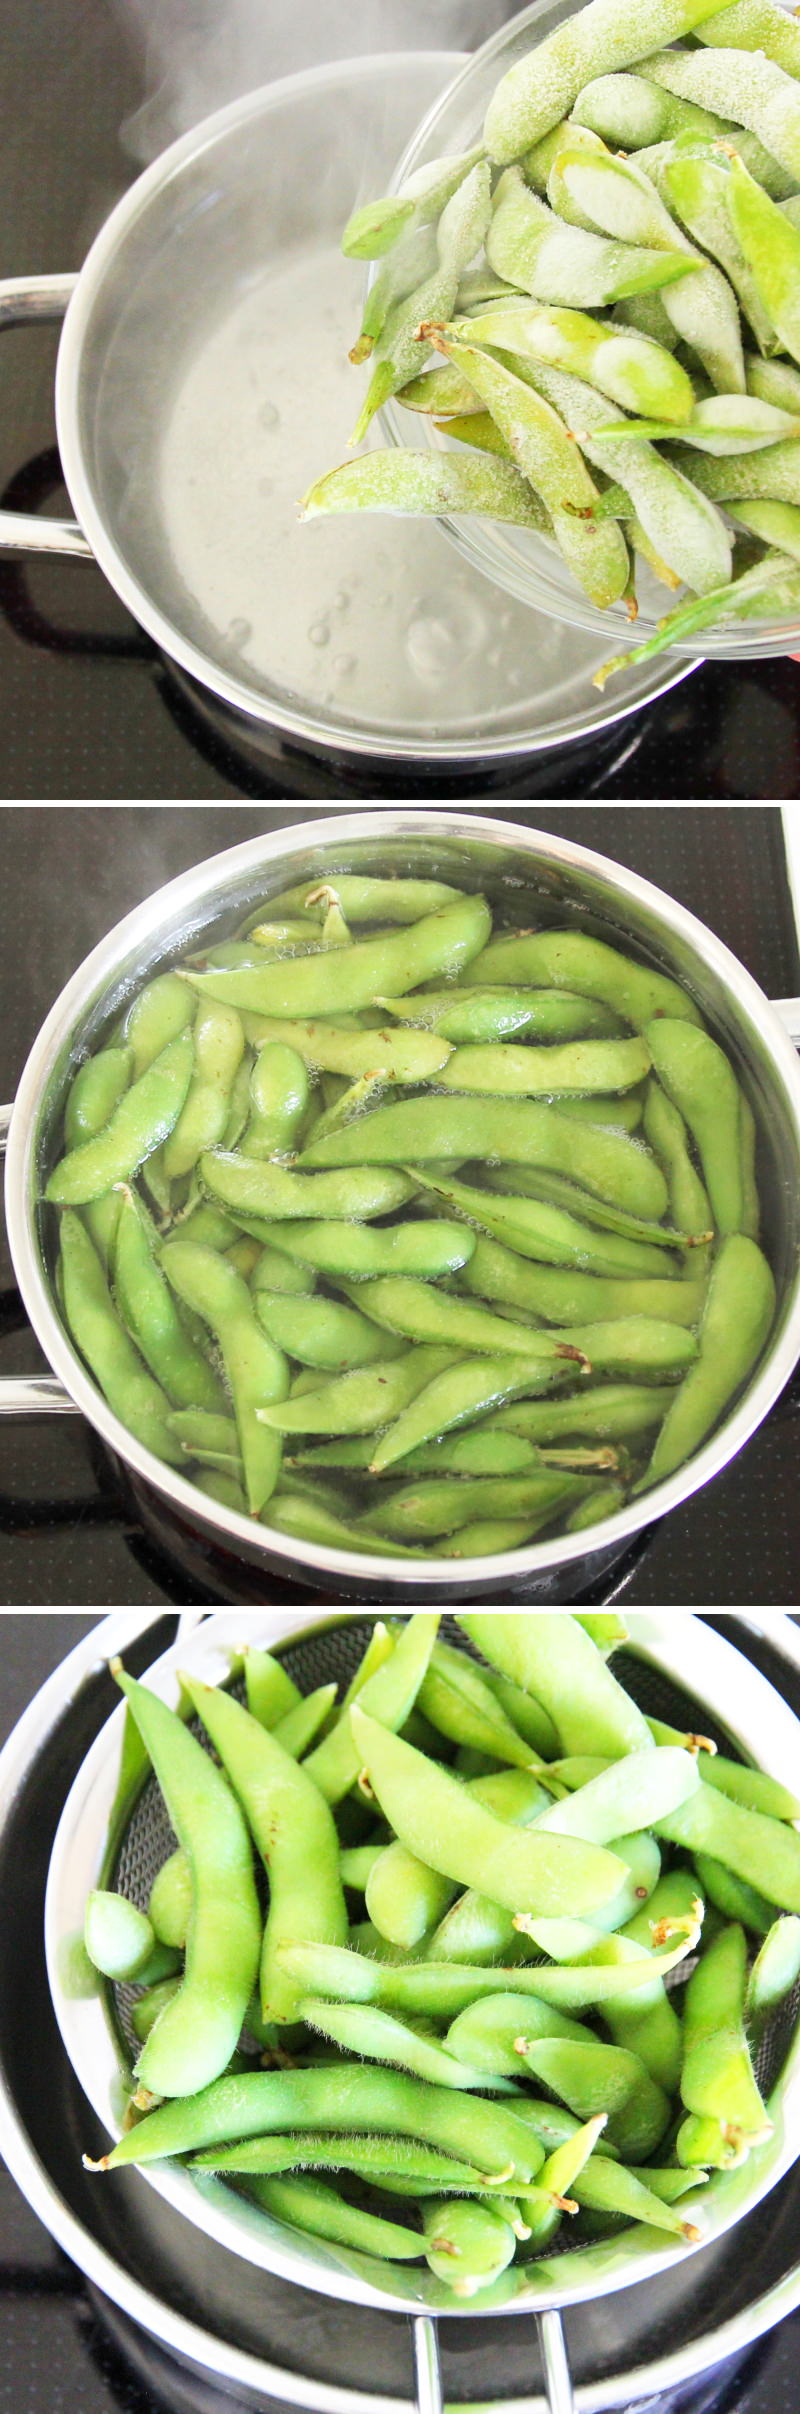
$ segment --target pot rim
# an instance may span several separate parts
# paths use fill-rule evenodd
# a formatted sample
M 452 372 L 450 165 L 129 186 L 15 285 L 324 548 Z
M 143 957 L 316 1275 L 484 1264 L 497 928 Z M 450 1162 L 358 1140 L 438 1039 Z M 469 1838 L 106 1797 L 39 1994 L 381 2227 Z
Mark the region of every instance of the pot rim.
M 0 2065 L 0 2148 L 11 2176 L 38 2219 L 88 2279 L 107 2299 L 171 2352 L 204 2373 L 297 2406 L 302 2414 L 373 2414 L 407 2414 L 408 2400 L 380 2396 L 308 2378 L 293 2368 L 282 2369 L 213 2335 L 184 2313 L 176 2312 L 127 2272 L 74 2213 L 53 2182 L 31 2143 L 22 2115 Z M 139 1610 L 109 1613 L 57 1666 L 26 1708 L 0 1753 L 0 1829 L 10 1817 L 15 1799 L 38 1748 L 45 1748 L 68 1699 L 72 1700 L 97 1666 L 144 1634 L 157 1613 Z M 727 2319 L 713 2334 L 714 2355 L 697 2354 L 698 2340 L 679 2346 L 653 2362 L 623 2375 L 627 2403 L 659 2394 L 748 2349 L 800 2305 L 800 2261 L 755 2301 Z M 619 2403 L 620 2378 L 576 2385 L 576 2414 L 610 2414 Z M 800 1668 L 800 1635 L 786 1612 L 770 1615 L 769 1638 L 782 1658 Z M 480 2401 L 480 2414 L 545 2414 L 542 2398 Z M 737 1622 L 764 1630 L 757 1620 L 733 1614 Z
M 261 86 L 202 120 L 157 157 L 115 204 L 88 251 L 66 311 L 56 364 L 55 409 L 59 450 L 74 512 L 98 565 L 114 591 L 161 651 L 205 690 L 234 709 L 249 723 L 271 727 L 313 752 L 413 765 L 521 760 L 592 738 L 656 701 L 699 667 L 698 660 L 673 654 L 645 671 L 643 689 L 625 701 L 600 698 L 586 673 L 586 711 L 572 717 L 580 722 L 560 735 L 481 733 L 480 740 L 456 739 L 421 730 L 416 740 L 382 731 L 312 723 L 283 700 L 246 683 L 180 631 L 128 565 L 110 524 L 98 507 L 80 435 L 79 398 L 85 342 L 95 305 L 118 249 L 164 186 L 229 132 L 339 81 L 362 83 L 384 68 L 388 76 L 421 60 L 442 66 L 443 78 L 460 79 L 470 56 L 461 50 L 379 52 L 327 62 Z
M 6 1167 L 6 1213 L 10 1253 L 26 1311 L 49 1363 L 80 1410 L 120 1458 L 197 1525 L 211 1528 L 222 1542 L 246 1543 L 251 1561 L 256 1544 L 286 1564 L 287 1575 L 298 1565 L 328 1576 L 402 1588 L 407 1597 L 494 1585 L 501 1600 L 506 1585 L 585 1558 L 588 1552 L 622 1544 L 652 1519 L 681 1504 L 724 1467 L 760 1424 L 793 1371 L 800 1351 L 800 1263 L 795 1272 L 783 1331 L 768 1345 L 762 1366 L 728 1418 L 686 1465 L 603 1521 L 576 1534 L 487 1557 L 455 1560 L 349 1553 L 286 1536 L 216 1502 L 140 1444 L 111 1411 L 70 1341 L 54 1307 L 27 1201 L 35 1186 L 34 1140 L 43 1085 L 89 997 L 100 993 L 130 949 L 154 936 L 153 905 L 159 905 L 157 936 L 161 938 L 216 889 L 222 912 L 227 888 L 240 875 L 285 859 L 289 881 L 294 857 L 309 851 L 384 836 L 482 840 L 597 877 L 618 897 L 631 898 L 692 951 L 734 997 L 765 1048 L 781 1082 L 796 1144 L 800 1179 L 800 1064 L 788 1034 L 763 992 L 727 947 L 693 913 L 650 882 L 596 851 L 522 824 L 426 808 L 380 809 L 378 814 L 340 815 L 240 843 L 188 868 L 118 922 L 81 963 L 53 1004 L 24 1065 L 10 1121 Z

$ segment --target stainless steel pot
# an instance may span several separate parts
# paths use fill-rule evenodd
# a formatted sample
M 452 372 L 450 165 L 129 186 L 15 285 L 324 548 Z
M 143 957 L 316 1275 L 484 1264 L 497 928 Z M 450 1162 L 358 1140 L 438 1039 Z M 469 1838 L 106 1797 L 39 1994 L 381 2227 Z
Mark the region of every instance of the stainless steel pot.
M 90 2116 L 59 2043 L 49 2000 L 42 1948 L 42 1902 L 52 1839 L 65 1794 L 114 1703 L 107 1658 L 120 1651 L 138 1674 L 173 1637 L 174 1621 L 129 1611 L 101 1621 L 48 1680 L 13 1732 L 0 1759 L 0 1904 L 16 1941 L 0 1972 L 0 2151 L 31 2208 L 99 2294 L 102 2312 L 156 2394 L 194 2414 L 221 2414 L 226 2402 L 260 2410 L 313 2409 L 315 2414 L 408 2414 L 407 2349 L 404 2320 L 319 2297 L 206 2244 L 174 2211 L 132 2184 L 113 2191 L 82 2172 L 79 2146 L 92 2143 Z M 742 2353 L 800 2304 L 797 2246 L 800 2168 L 796 2165 L 771 2197 L 769 2221 L 757 2209 L 708 2255 L 702 2251 L 669 2272 L 566 2315 L 579 2414 L 640 2406 Z M 546 2414 L 532 2321 L 461 2317 L 442 2326 L 448 2399 L 469 2414 Z M 748 1627 L 761 1625 L 752 1649 L 758 1666 L 766 1628 L 768 1674 L 800 1707 L 800 1636 L 792 1620 L 773 1614 L 765 1621 L 731 1620 L 748 1652 Z
M 0 513 L 0 546 L 92 556 L 129 611 L 236 740 L 321 764 L 329 777 L 373 773 L 369 794 L 411 765 L 422 779 L 471 766 L 489 779 L 538 754 L 599 735 L 688 675 L 677 656 L 626 671 L 602 699 L 591 683 L 610 641 L 545 616 L 505 597 L 479 573 L 456 561 L 437 524 L 354 516 L 299 525 L 299 496 L 344 454 L 362 382 L 346 359 L 358 320 L 364 267 L 341 258 L 339 234 L 354 203 L 385 188 L 408 138 L 462 63 L 459 53 L 425 52 L 335 61 L 245 95 L 174 143 L 122 197 L 96 239 L 78 277 L 13 278 L 0 286 L 0 326 L 66 316 L 57 359 L 56 408 L 59 448 L 76 521 Z
M 6 1183 L 9 1242 L 24 1306 L 62 1390 L 0 1386 L 0 1413 L 77 1406 L 120 1458 L 163 1497 L 184 1525 L 215 1538 L 266 1573 L 272 1568 L 350 1601 L 489 1599 L 571 1600 L 576 1589 L 610 1568 L 630 1535 L 684 1500 L 728 1463 L 768 1411 L 793 1370 L 800 1348 L 800 1071 L 785 1025 L 741 965 L 700 922 L 651 884 L 595 853 L 544 833 L 457 813 L 385 811 L 315 823 L 308 829 L 247 842 L 191 869 L 136 909 L 91 953 L 57 1000 L 27 1061 L 10 1121 Z M 141 1446 L 113 1416 L 71 1343 L 60 1316 L 52 1281 L 53 1221 L 39 1206 L 47 1172 L 57 1153 L 64 1095 L 78 1062 L 97 1045 L 127 999 L 145 979 L 215 931 L 227 933 L 260 901 L 291 883 L 368 870 L 409 872 L 483 890 L 509 920 L 579 920 L 657 963 L 689 987 L 736 1066 L 751 1101 L 759 1129 L 759 1175 L 767 1248 L 776 1278 L 778 1304 L 773 1334 L 744 1394 L 703 1449 L 679 1472 L 586 1534 L 547 1540 L 501 1556 L 454 1562 L 368 1557 L 297 1542 L 219 1507 Z M 800 1004 L 785 1009 L 800 1038 Z

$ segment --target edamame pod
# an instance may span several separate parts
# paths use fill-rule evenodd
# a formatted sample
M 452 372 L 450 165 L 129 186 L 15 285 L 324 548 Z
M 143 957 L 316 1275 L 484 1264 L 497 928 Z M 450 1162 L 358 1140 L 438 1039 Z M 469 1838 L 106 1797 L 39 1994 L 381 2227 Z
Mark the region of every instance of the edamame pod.
M 757 1244 L 742 1232 L 732 1232 L 723 1243 L 713 1266 L 698 1341 L 697 1361 L 683 1382 L 657 1436 L 647 1473 L 651 1482 L 671 1473 L 698 1449 L 753 1368 L 769 1332 L 775 1311 L 775 1289 L 772 1274 Z
M 116 1312 L 100 1259 L 78 1213 L 68 1209 L 60 1219 L 60 1274 L 64 1314 L 71 1335 L 111 1408 L 135 1438 L 173 1466 L 182 1464 L 182 1451 L 169 1426 L 170 1402 L 165 1392 L 146 1367 Z
M 668 1203 L 663 1176 L 648 1152 L 627 1135 L 585 1126 L 552 1106 L 532 1101 L 424 1096 L 380 1106 L 347 1129 L 307 1148 L 301 1163 L 308 1168 L 379 1164 L 406 1164 L 434 1159 L 494 1156 L 518 1164 L 532 1164 L 576 1177 L 602 1198 L 644 1216 L 660 1217 Z
M 272 1344 L 257 1323 L 251 1294 L 242 1278 L 228 1262 L 213 1251 L 175 1239 L 167 1244 L 162 1255 L 162 1269 L 180 1298 L 209 1325 L 219 1345 L 232 1395 L 251 1515 L 258 1515 L 276 1485 L 280 1464 L 280 1443 L 258 1421 L 257 1408 L 264 1401 L 284 1398 L 288 1387 L 288 1369 L 283 1354 Z
M 490 922 L 489 910 L 482 896 L 466 896 L 404 929 L 327 952 L 272 962 L 263 970 L 183 975 L 201 995 L 210 995 L 236 1007 L 284 1018 L 350 1011 L 369 1004 L 376 993 L 399 994 L 441 974 L 451 977 L 485 944 Z
M 488 1615 L 478 1612 L 456 1612 L 457 1621 L 484 1657 L 541 1701 L 550 1714 L 565 1752 L 574 1750 L 612 1757 L 654 1749 L 649 1727 L 634 1702 L 618 1682 L 592 1640 L 573 1617 L 540 1613 L 534 1618 L 507 1613 Z
M 156 1695 L 116 1667 L 115 1672 L 151 1759 L 176 1836 L 189 1861 L 192 1881 L 192 1909 L 187 1937 L 185 1979 L 149 2035 L 135 2070 L 139 2084 L 156 2094 L 182 2099 L 215 2080 L 236 2048 L 256 1973 L 261 1939 L 261 1920 L 254 1880 L 250 1842 L 241 1811 L 227 1783 L 183 1723 Z M 174 2108 L 180 2118 L 181 2101 Z
M 676 41 L 713 14 L 717 0 L 648 0 L 646 6 L 634 8 L 628 0 L 590 0 L 590 5 L 555 30 L 503 76 L 495 90 L 486 117 L 484 134 L 489 156 L 500 161 L 516 158 L 568 112 L 589 77 L 625 68 L 648 55 L 656 41 Z
M 312 1777 L 292 1759 L 251 1714 L 219 1688 L 207 1686 L 185 1674 L 180 1679 L 219 1754 L 269 1875 L 269 1904 L 260 1958 L 260 2004 L 264 2020 L 289 2023 L 301 2017 L 298 1991 L 277 1959 L 278 1944 L 292 1937 L 339 1945 L 345 1941 L 348 1923 L 339 1870 L 339 1845 L 331 1813 Z
M 139 1165 L 169 1134 L 177 1120 L 189 1086 L 193 1065 L 192 1040 L 186 1031 L 159 1053 L 147 1070 L 124 1091 L 104 1131 L 84 1141 L 59 1161 L 49 1178 L 44 1195 L 58 1205 L 79 1205 L 98 1198 L 116 1183 L 129 1180 Z
M 462 1276 L 470 1294 L 502 1302 L 506 1307 L 544 1319 L 548 1323 L 568 1327 L 574 1322 L 590 1327 L 620 1319 L 663 1320 L 694 1327 L 702 1312 L 705 1281 L 606 1276 L 559 1267 L 534 1265 L 497 1241 L 480 1237 Z M 596 1355 L 589 1351 L 594 1366 L 604 1363 L 607 1371 L 617 1371 Z
M 224 2148 L 234 2128 L 242 2141 L 324 2122 L 328 2132 L 360 2130 L 376 2135 L 418 2137 L 422 2143 L 456 2154 L 491 2177 L 534 2179 L 545 2157 L 533 2132 L 499 2101 L 487 2101 L 402 2074 L 346 2065 L 251 2074 L 221 2081 L 189 2097 L 149 2113 L 95 2166 L 107 2170 L 219 2145 L 222 2167 L 232 2167 Z M 204 2167 L 221 2167 L 220 2162 L 207 2153 Z M 255 2144 L 249 2167 L 258 2169 L 258 2152 Z M 248 2168 L 247 2159 L 237 2158 L 236 2168 Z
M 370 1220 L 405 1204 L 413 1194 L 414 1182 L 396 1168 L 374 1169 L 356 1162 L 333 1180 L 291 1171 L 276 1164 L 250 1160 L 231 1151 L 216 1150 L 200 1158 L 201 1179 L 212 1196 L 224 1202 L 236 1219 L 298 1220 L 306 1218 Z M 262 1237 L 260 1221 L 257 1237 Z

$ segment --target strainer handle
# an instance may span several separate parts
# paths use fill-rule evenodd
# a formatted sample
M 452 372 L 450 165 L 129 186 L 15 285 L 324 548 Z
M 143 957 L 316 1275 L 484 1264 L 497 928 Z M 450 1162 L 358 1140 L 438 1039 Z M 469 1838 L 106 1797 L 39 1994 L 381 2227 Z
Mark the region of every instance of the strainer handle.
M 800 1048 L 800 998 L 772 1000 L 773 1008 L 778 1015 L 790 1039 Z
M 418 2414 L 443 2414 L 442 2377 L 437 2322 L 428 2315 L 414 2316 L 412 2323 L 415 2375 L 415 2402 Z
M 555 2309 L 536 2316 L 544 2371 L 546 2403 L 550 2414 L 575 2414 L 575 2402 L 567 2348 L 560 2314 Z

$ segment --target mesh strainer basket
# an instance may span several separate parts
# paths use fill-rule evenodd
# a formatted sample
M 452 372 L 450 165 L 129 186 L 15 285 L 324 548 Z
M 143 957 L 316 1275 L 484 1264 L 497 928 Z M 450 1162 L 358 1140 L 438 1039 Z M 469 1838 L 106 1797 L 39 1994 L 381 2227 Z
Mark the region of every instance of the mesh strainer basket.
M 87 1994 L 74 1974 L 87 1894 L 97 1883 L 114 1883 L 144 1908 L 155 1872 L 174 1845 L 154 1778 L 147 1781 L 121 1820 L 116 1808 L 124 1714 L 122 1702 L 88 1753 L 64 1807 L 51 1856 L 45 1911 L 48 1975 L 64 2045 L 85 2093 L 110 2134 L 120 2132 L 131 2053 L 125 1988 Z M 738 2168 L 714 2174 L 702 2197 L 703 2243 L 694 2248 L 644 2228 L 553 2252 L 504 2273 L 485 2310 L 493 2315 L 524 2313 L 537 2317 L 550 2414 L 569 2414 L 573 2399 L 560 2311 L 646 2279 L 690 2254 L 714 2257 L 716 2242 L 768 2192 L 800 2153 L 800 1983 L 786 2005 L 771 2017 L 762 2037 L 756 2071 L 774 2123 L 771 2137 Z M 432 2273 L 413 2266 L 388 2269 L 368 2256 L 315 2241 L 267 2215 L 219 2181 L 164 2164 L 126 2170 L 124 2180 L 138 2190 L 151 2189 L 212 2241 L 304 2288 L 412 2317 L 418 2414 L 436 2414 L 441 2404 L 436 2316 L 476 2320 L 482 2311 L 472 2300 L 462 2312 Z M 615 1670 L 644 1709 L 686 1730 L 700 1729 L 737 1757 L 767 1770 L 791 1788 L 797 1784 L 800 1724 L 777 1693 L 730 1641 L 689 1612 L 632 1615 L 629 1646 L 615 1657 Z M 312 1623 L 289 1610 L 210 1615 L 153 1665 L 144 1681 L 172 1707 L 178 1705 L 180 1666 L 213 1685 L 229 1679 L 231 1653 L 246 1640 L 278 1651 L 303 1692 L 332 1676 L 347 1685 L 370 1633 L 373 1619 L 354 1610 Z M 464 1645 L 460 1629 L 449 1619 L 442 1623 L 449 1640 Z M 120 2185 L 112 2176 L 96 2185 Z

